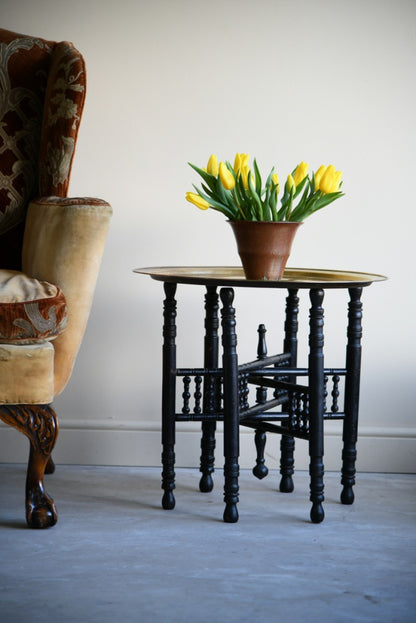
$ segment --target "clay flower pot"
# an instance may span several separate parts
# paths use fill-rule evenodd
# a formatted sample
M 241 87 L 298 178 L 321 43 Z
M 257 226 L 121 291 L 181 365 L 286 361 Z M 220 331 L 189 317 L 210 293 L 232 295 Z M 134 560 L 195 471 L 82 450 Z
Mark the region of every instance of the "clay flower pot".
M 290 253 L 293 240 L 298 227 L 303 223 L 299 222 L 279 221 L 281 222 L 259 221 L 231 220 L 228 221 L 232 228 L 236 239 L 238 251 L 241 259 L 246 279 L 251 280 L 281 280 Z

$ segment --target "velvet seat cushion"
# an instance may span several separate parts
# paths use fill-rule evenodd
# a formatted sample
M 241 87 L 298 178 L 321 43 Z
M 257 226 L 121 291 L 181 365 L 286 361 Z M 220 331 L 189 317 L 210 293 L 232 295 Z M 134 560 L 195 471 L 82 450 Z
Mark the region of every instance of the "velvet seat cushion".
M 41 281 L 29 277 L 23 273 L 16 271 L 0 269 L 0 343 L 17 344 L 28 344 L 40 341 L 54 339 L 64 330 L 67 322 L 67 307 L 65 298 L 60 288 L 45 281 Z

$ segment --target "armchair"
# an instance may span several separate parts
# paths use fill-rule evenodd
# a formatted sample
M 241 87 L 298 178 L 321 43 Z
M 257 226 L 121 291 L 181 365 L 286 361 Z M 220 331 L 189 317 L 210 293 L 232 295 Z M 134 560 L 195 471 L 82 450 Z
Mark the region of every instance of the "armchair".
M 45 491 L 43 477 L 55 469 L 51 456 L 58 433 L 58 421 L 51 404 L 68 382 L 85 331 L 112 211 L 108 203 L 100 199 L 67 197 L 71 168 L 85 96 L 85 66 L 83 58 L 71 43 L 49 41 L 0 29 L 0 420 L 28 436 L 30 447 L 26 484 L 26 521 L 30 528 L 52 527 L 58 519 L 55 504 Z

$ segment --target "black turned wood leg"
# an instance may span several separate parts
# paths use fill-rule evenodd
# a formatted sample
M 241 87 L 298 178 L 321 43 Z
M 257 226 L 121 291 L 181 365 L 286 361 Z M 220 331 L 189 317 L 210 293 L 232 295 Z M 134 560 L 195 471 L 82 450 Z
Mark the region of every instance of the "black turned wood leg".
M 281 478 L 279 488 L 280 492 L 287 493 L 293 492 L 294 488 L 293 476 L 294 472 L 294 457 L 295 441 L 292 436 L 282 435 L 280 445 L 281 456 L 280 467 Z
M 254 476 L 261 480 L 268 475 L 268 469 L 265 463 L 264 452 L 267 439 L 266 433 L 260 429 L 256 429 L 254 438 L 257 456 L 256 457 L 256 464 L 253 469 L 252 472 Z M 258 328 L 258 334 L 259 336 L 258 341 L 257 356 L 258 360 L 264 359 L 267 355 L 266 336 L 266 329 L 264 324 L 260 324 Z M 257 404 L 264 404 L 267 400 L 267 391 L 265 387 L 259 386 L 256 391 L 256 400 Z
M 344 410 L 345 414 L 343 430 L 342 475 L 341 481 L 343 488 L 341 495 L 341 503 L 351 505 L 354 501 L 353 487 L 355 483 L 356 442 L 357 442 L 360 383 L 361 356 L 362 318 L 361 288 L 353 288 L 349 290 L 350 296 L 348 316 L 346 359 L 345 402 Z
M 323 348 L 324 344 L 323 326 L 324 322 L 324 312 L 322 306 L 324 291 L 320 289 L 315 289 L 310 291 L 311 306 L 310 311 L 309 360 L 309 442 L 310 468 L 310 498 L 312 505 L 310 516 L 313 523 L 321 523 L 324 518 L 324 512 L 322 504 L 324 500 L 324 467 L 323 463 L 324 445 L 324 368 Z
M 207 286 L 205 298 L 205 329 L 204 352 L 204 367 L 207 369 L 214 369 L 218 368 L 218 331 L 219 326 L 218 313 L 218 295 L 215 286 Z M 200 463 L 200 471 L 202 475 L 199 484 L 200 492 L 208 492 L 212 491 L 214 485 L 212 475 L 214 471 L 215 457 L 215 445 L 216 421 L 202 422 L 201 454 Z M 204 413 L 212 413 L 219 409 L 220 392 L 219 381 L 218 377 L 212 378 L 204 377 L 203 404 L 203 409 Z
M 289 289 L 286 301 L 285 328 L 285 336 L 283 346 L 284 353 L 290 353 L 290 367 L 295 368 L 297 364 L 297 347 L 298 343 L 297 339 L 298 325 L 299 299 L 297 295 L 298 289 Z M 286 435 L 282 435 L 280 446 L 281 454 L 280 469 L 281 479 L 279 487 L 281 492 L 289 493 L 294 490 L 293 476 L 294 472 L 294 459 L 295 441 L 293 436 Z M 291 375 L 288 381 L 296 384 L 296 376 Z
M 267 439 L 266 433 L 260 429 L 256 429 L 255 434 L 255 443 L 257 455 L 256 460 L 256 464 L 253 468 L 252 472 L 254 476 L 261 480 L 267 476 L 269 471 L 265 463 L 264 452 Z
M 202 493 L 212 492 L 214 485 L 212 474 L 214 474 L 216 438 L 215 436 L 216 432 L 216 421 L 211 422 L 206 422 L 202 423 L 201 451 L 200 468 L 202 475 L 199 482 L 199 488 Z
M 176 283 L 164 283 L 165 298 L 164 302 L 163 347 L 163 370 L 162 393 L 162 488 L 164 492 L 162 503 L 163 509 L 170 510 L 175 507 L 175 500 L 173 492 L 175 485 L 175 454 L 174 450 L 175 442 L 175 415 L 176 371 L 176 302 L 175 297 Z
M 239 471 L 238 459 L 239 455 L 239 407 L 238 384 L 238 361 L 236 348 L 237 342 L 235 327 L 235 311 L 232 305 L 234 297 L 234 292 L 232 288 L 222 288 L 220 294 L 223 305 L 221 310 L 222 322 L 223 368 L 224 398 L 224 496 L 225 508 L 223 518 L 225 522 L 233 523 L 238 521 L 238 512 L 237 508 L 239 487 L 238 483 Z
M 0 418 L 7 424 L 12 426 L 27 436 L 30 442 L 30 451 L 27 471 L 26 486 L 26 520 L 29 527 L 34 528 L 49 528 L 57 523 L 57 511 L 53 500 L 45 491 L 43 480 L 44 474 L 58 435 L 58 422 L 56 414 L 50 405 L 0 405 Z

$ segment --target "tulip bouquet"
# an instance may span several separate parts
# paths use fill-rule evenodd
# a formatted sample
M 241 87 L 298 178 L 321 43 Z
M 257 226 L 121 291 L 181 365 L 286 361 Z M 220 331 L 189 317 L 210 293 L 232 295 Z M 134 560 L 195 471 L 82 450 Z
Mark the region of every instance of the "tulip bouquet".
M 193 185 L 196 192 L 188 192 L 185 199 L 203 210 L 211 208 L 221 212 L 230 220 L 263 221 L 281 221 L 300 222 L 344 195 L 340 190 L 342 184 L 340 171 L 336 171 L 333 165 L 323 165 L 309 175 L 309 165 L 303 161 L 288 175 L 279 203 L 280 183 L 277 173 L 272 168 L 263 186 L 262 178 L 256 160 L 253 161 L 253 169 L 249 168 L 249 154 L 237 153 L 233 167 L 228 161 L 218 163 L 216 155 L 211 155 L 206 168 L 200 168 L 190 163 L 189 164 L 203 179 L 202 190 Z

